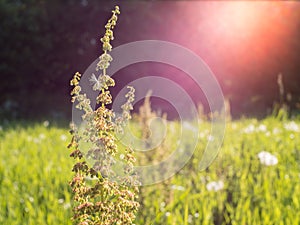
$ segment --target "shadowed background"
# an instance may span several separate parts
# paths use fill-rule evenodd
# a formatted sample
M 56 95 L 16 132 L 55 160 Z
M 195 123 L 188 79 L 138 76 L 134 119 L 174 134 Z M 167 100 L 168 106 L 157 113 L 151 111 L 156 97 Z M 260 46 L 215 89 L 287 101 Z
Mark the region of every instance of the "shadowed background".
M 0 72 L 1 76 L 0 91 L 0 118 L 60 118 L 70 120 L 71 110 L 69 80 L 76 71 L 82 72 L 97 58 L 101 51 L 100 38 L 104 32 L 104 26 L 115 4 L 120 4 L 121 12 L 115 32 L 115 39 L 112 43 L 114 47 L 133 41 L 155 39 L 174 42 L 192 50 L 204 60 L 214 73 L 219 81 L 225 96 L 229 99 L 233 116 L 238 117 L 242 115 L 261 117 L 271 112 L 274 102 L 278 102 L 280 97 L 277 82 L 278 75 L 282 73 L 285 95 L 290 95 L 287 102 L 293 110 L 297 110 L 297 104 L 300 100 L 300 67 L 299 63 L 300 53 L 300 2 L 286 2 L 213 1 L 139 1 L 119 2 L 83 0 L 54 1 L 32 0 L 0 0 Z M 202 92 L 186 74 L 168 65 L 148 62 L 132 65 L 121 70 L 114 76 L 117 86 L 111 90 L 113 94 L 129 82 L 139 77 L 152 75 L 166 77 L 180 84 L 197 104 L 202 103 L 207 111 L 207 102 Z M 162 100 L 156 99 L 152 104 L 154 108 L 168 112 L 171 117 L 175 110 Z

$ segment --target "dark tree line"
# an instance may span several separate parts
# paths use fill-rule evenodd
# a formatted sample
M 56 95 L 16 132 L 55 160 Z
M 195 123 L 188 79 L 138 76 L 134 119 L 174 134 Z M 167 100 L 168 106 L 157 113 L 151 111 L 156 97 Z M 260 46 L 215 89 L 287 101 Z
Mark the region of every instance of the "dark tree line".
M 1 76 L 0 91 L 0 115 L 2 119 L 7 116 L 13 116 L 19 118 L 35 118 L 39 116 L 69 117 L 71 112 L 69 92 L 69 80 L 76 71 L 83 72 L 90 63 L 95 60 L 100 50 L 99 38 L 104 30 L 104 25 L 111 10 L 116 3 L 120 3 L 122 12 L 116 33 L 116 39 L 112 44 L 116 46 L 131 41 L 147 39 L 167 39 L 169 22 L 179 15 L 183 7 L 172 1 L 165 3 L 157 1 L 146 2 L 140 1 L 119 2 L 109 1 L 53 0 L 49 1 L 43 0 L 0 0 L 0 72 Z M 237 74 L 235 80 L 231 77 L 224 78 L 221 70 L 231 63 L 227 61 L 225 64 L 212 68 L 220 82 L 226 96 L 230 97 L 235 115 L 248 114 L 265 114 L 279 97 L 276 81 L 278 73 L 272 69 L 275 65 L 265 65 L 269 68 L 263 72 L 273 74 L 269 76 L 238 67 L 227 71 Z M 291 92 L 293 97 L 290 104 L 294 108 L 299 99 L 300 70 L 299 63 L 299 57 L 300 43 L 295 41 L 287 49 L 287 60 L 282 62 L 285 66 L 283 70 L 286 93 Z M 180 34 L 181 28 L 184 33 L 185 25 L 184 21 L 176 20 L 178 25 L 178 36 L 191 36 L 192 34 Z M 126 77 L 120 75 L 120 84 L 134 79 L 134 74 Z M 217 64 L 218 60 L 214 60 L 207 58 L 208 64 Z M 294 39 L 299 41 L 300 29 L 295 35 Z M 247 77 L 246 82 L 242 83 L 242 76 Z M 189 39 L 197 42 L 196 36 Z M 230 88 L 226 85 L 231 78 Z M 169 41 L 176 41 L 176 39 L 169 38 Z M 177 41 L 181 44 L 186 44 L 182 41 Z M 299 25 L 299 21 L 294 21 Z

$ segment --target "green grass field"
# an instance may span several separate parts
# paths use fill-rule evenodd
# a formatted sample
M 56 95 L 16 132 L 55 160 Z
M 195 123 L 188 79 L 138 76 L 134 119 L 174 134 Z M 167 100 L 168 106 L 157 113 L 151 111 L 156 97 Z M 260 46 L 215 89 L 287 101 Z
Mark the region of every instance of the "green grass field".
M 230 224 L 234 225 L 265 224 L 300 225 L 300 120 L 280 120 L 273 117 L 269 117 L 263 120 L 245 119 L 227 123 L 224 142 L 218 156 L 211 166 L 206 171 L 198 172 L 198 164 L 201 157 L 201 151 L 206 145 L 209 132 L 207 124 L 202 124 L 200 129 L 202 133 L 198 150 L 186 166 L 175 176 L 163 183 L 142 188 L 142 207 L 134 224 L 138 225 L 145 224 L 178 225 L 195 224 Z M 68 183 L 73 175 L 71 171 L 73 160 L 69 156 L 69 151 L 66 147 L 70 138 L 67 128 L 60 128 L 54 125 L 21 123 L 10 123 L 0 126 L 0 225 L 45 225 L 72 224 L 70 218 L 72 214 L 72 196 Z M 273 157 L 272 165 L 266 165 L 260 161 L 258 154 L 263 151 L 271 153 Z M 172 139 L 166 142 L 166 149 L 172 143 Z

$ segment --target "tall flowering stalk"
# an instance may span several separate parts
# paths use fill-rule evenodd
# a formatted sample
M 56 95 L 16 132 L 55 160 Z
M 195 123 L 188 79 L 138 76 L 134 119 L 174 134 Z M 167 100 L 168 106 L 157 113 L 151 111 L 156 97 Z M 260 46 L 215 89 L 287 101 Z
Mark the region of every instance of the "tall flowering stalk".
M 130 112 L 133 108 L 132 103 L 134 100 L 134 88 L 128 87 L 130 91 L 126 94 L 127 102 L 122 106 L 123 112 L 120 117 L 116 117 L 113 111 L 106 107 L 113 102 L 109 88 L 115 85 L 114 81 L 106 72 L 113 58 L 108 54 L 112 49 L 110 42 L 113 38 L 113 30 L 116 24 L 120 11 L 117 5 L 112 12 L 112 16 L 105 25 L 106 31 L 103 37 L 101 38 L 103 53 L 99 58 L 96 70 L 102 72 L 98 77 L 93 73 L 90 78 L 93 90 L 99 92 L 96 101 L 99 106 L 95 111 L 91 106 L 91 100 L 83 93 L 79 84 L 81 74 L 77 72 L 69 83 L 74 87 L 71 93 L 72 97 L 72 101 L 78 109 L 83 111 L 82 119 L 85 125 L 83 130 L 78 128 L 75 124 L 71 124 L 71 133 L 73 136 L 71 142 L 68 147 L 72 149 L 70 156 L 74 158 L 76 162 L 72 169 L 74 176 L 70 184 L 74 194 L 74 199 L 73 218 L 74 224 L 81 225 L 105 225 L 112 224 L 123 225 L 132 224 L 135 218 L 135 216 L 140 204 L 136 201 L 138 192 L 137 184 L 137 178 L 133 169 L 133 165 L 135 158 L 131 149 L 126 150 L 124 157 L 121 157 L 123 169 L 123 175 L 116 174 L 113 168 L 116 164 L 115 156 L 119 154 L 116 136 L 117 132 L 122 132 L 122 125 L 131 119 Z M 88 151 L 83 151 L 84 143 L 88 143 Z

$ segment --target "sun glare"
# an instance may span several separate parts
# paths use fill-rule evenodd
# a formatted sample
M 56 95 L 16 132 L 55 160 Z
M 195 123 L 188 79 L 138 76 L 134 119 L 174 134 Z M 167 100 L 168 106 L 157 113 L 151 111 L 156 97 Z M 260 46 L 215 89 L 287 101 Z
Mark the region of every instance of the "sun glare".
M 224 35 L 233 34 L 242 37 L 247 37 L 252 35 L 259 28 L 264 17 L 264 13 L 265 13 L 263 8 L 257 6 L 257 4 L 249 4 L 249 2 L 240 2 L 236 1 L 238 2 L 233 2 L 225 4 L 220 10 L 220 14 L 216 16 L 218 16 L 219 23 Z
M 241 1 L 227 2 L 228 1 L 213 5 L 212 4 L 206 21 L 211 29 L 209 36 L 210 43 L 212 43 L 215 50 L 217 51 L 222 55 L 228 57 L 228 53 L 231 52 L 239 59 L 240 64 L 251 62 L 262 62 L 267 60 L 272 55 L 279 55 L 286 50 L 286 41 L 292 37 L 292 33 L 295 32 L 295 26 L 288 21 L 293 21 L 293 14 L 291 13 L 294 5 L 292 4 L 285 4 L 281 2 L 257 2 Z
M 259 41 L 256 39 L 260 39 L 269 34 L 274 33 L 274 30 L 280 28 L 277 26 L 280 18 L 280 4 L 272 4 L 264 2 L 243 2 L 237 1 L 235 2 L 227 2 L 219 8 L 214 15 L 213 20 L 217 21 L 216 25 L 216 29 L 221 33 L 224 39 L 230 39 L 225 41 L 229 41 L 235 42 L 255 41 Z

